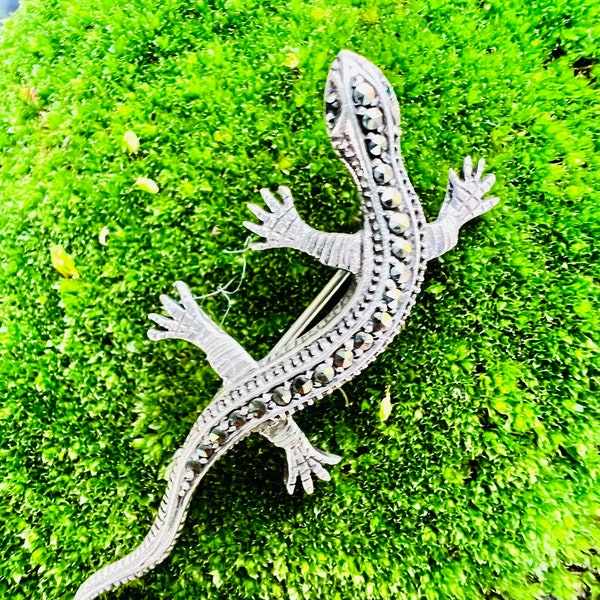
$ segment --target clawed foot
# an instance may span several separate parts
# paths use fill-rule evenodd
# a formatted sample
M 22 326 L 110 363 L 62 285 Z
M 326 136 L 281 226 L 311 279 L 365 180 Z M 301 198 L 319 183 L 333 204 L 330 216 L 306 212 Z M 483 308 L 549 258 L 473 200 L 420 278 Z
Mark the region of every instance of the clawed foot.
M 261 432 L 266 438 L 277 446 L 284 449 L 286 453 L 287 462 L 285 479 L 287 491 L 292 495 L 299 477 L 305 491 L 310 494 L 314 491 L 313 475 L 323 480 L 329 481 L 331 477 L 323 465 L 335 465 L 342 459 L 340 457 L 320 450 L 313 446 L 295 422 L 291 416 L 284 420 L 266 423 Z
M 261 194 L 269 210 L 267 211 L 253 203 L 248 204 L 249 210 L 260 220 L 261 224 L 246 221 L 243 223 L 245 227 L 263 239 L 250 245 L 252 249 L 259 250 L 286 247 L 295 247 L 297 242 L 301 241 L 307 227 L 295 209 L 291 192 L 288 187 L 280 186 L 278 191 L 282 199 L 281 203 L 268 189 L 261 189 Z
M 332 478 L 323 465 L 335 465 L 342 459 L 339 456 L 321 451 L 307 443 L 294 448 L 286 450 L 287 464 L 285 479 L 286 481 L 286 488 L 289 494 L 293 494 L 298 478 L 299 478 L 306 493 L 311 494 L 314 490 L 313 475 L 322 480 L 328 481 Z
M 209 320 L 207 316 L 194 299 L 188 286 L 180 281 L 173 284 L 181 296 L 181 304 L 164 295 L 160 295 L 160 300 L 164 308 L 171 318 L 158 314 L 152 313 L 147 316 L 164 329 L 150 329 L 147 336 L 154 341 L 166 339 L 181 339 L 195 344 L 206 329 Z
M 483 196 L 488 192 L 495 182 L 495 176 L 490 174 L 482 178 L 485 165 L 485 161 L 481 158 L 474 172 L 471 157 L 467 156 L 464 161 L 462 177 L 459 177 L 453 169 L 449 169 L 449 181 L 445 200 L 440 213 L 441 218 L 451 218 L 457 220 L 460 226 L 491 209 L 499 202 L 499 198 L 493 197 L 483 200 Z

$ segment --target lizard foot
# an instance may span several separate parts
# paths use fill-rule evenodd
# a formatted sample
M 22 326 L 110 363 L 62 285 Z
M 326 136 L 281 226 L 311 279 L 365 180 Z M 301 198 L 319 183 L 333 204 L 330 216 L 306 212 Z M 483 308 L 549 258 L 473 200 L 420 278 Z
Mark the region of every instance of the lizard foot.
M 181 297 L 181 303 L 177 302 L 165 295 L 160 295 L 160 300 L 170 318 L 154 313 L 149 314 L 149 318 L 163 329 L 150 329 L 147 336 L 154 341 L 166 339 L 181 339 L 196 344 L 206 331 L 211 329 L 212 323 L 210 319 L 195 301 L 187 285 L 179 281 L 174 284 Z
M 451 249 L 457 244 L 459 231 L 464 224 L 493 208 L 499 201 L 497 197 L 483 198 L 495 182 L 495 176 L 491 174 L 482 177 L 485 164 L 484 159 L 480 160 L 474 172 L 471 159 L 468 155 L 464 160 L 462 177 L 459 177 L 453 169 L 449 169 L 449 177 L 446 195 L 437 219 L 433 222 L 426 225 L 423 232 L 424 257 L 429 260 L 442 255 Z
M 291 192 L 287 187 L 281 186 L 277 189 L 283 201 L 279 201 L 267 188 L 261 189 L 261 194 L 269 211 L 251 203 L 247 204 L 249 209 L 262 223 L 261 224 L 245 221 L 244 226 L 252 232 L 261 237 L 261 241 L 251 244 L 251 248 L 257 250 L 270 249 L 268 248 L 296 247 L 307 234 L 308 227 L 297 213 Z
M 299 477 L 305 491 L 310 494 L 314 491 L 313 474 L 320 479 L 328 481 L 331 477 L 323 465 L 334 465 L 340 461 L 341 457 L 319 450 L 313 446 L 292 418 L 288 417 L 284 420 L 266 423 L 261 432 L 268 440 L 286 451 L 287 465 L 285 478 L 287 491 L 291 494 L 295 491 L 296 483 Z
M 180 295 L 181 302 L 177 302 L 166 295 L 161 295 L 160 300 L 169 317 L 154 313 L 149 314 L 149 318 L 162 328 L 160 329 L 153 328 L 148 331 L 148 337 L 154 341 L 166 339 L 179 339 L 188 341 L 201 349 L 206 353 L 208 361 L 226 385 L 236 380 L 245 373 L 256 368 L 257 364 L 247 352 L 232 338 L 219 327 L 203 310 L 196 302 L 188 286 L 179 281 L 174 284 Z
M 309 442 L 296 447 L 286 450 L 287 464 L 285 475 L 286 488 L 289 494 L 293 494 L 295 489 L 296 483 L 299 478 L 306 493 L 311 494 L 314 490 L 313 475 L 322 480 L 329 481 L 332 477 L 323 465 L 335 465 L 342 459 L 339 456 L 322 451 L 314 447 Z
M 440 212 L 440 218 L 450 218 L 456 220 L 459 226 L 490 210 L 500 201 L 495 197 L 482 199 L 495 182 L 495 177 L 492 173 L 482 178 L 485 165 L 485 161 L 481 158 L 474 172 L 471 157 L 467 156 L 464 161 L 462 172 L 462 177 L 459 177 L 453 169 L 449 169 L 449 179 L 446 197 Z

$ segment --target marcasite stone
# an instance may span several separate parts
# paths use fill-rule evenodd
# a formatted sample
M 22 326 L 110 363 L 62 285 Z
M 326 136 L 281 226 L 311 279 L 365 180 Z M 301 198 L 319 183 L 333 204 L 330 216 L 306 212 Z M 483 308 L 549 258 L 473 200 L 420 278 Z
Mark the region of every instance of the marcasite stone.
M 200 445 L 197 449 L 197 454 L 199 458 L 203 458 L 207 459 L 211 457 L 214 451 L 212 447 L 207 445 Z
M 390 277 L 396 282 L 401 284 L 409 281 L 411 274 L 410 268 L 408 266 L 401 263 L 395 260 L 390 267 Z
M 412 253 L 413 249 L 412 243 L 407 240 L 403 239 L 398 239 L 393 242 L 392 247 L 392 252 L 396 257 L 401 258 L 406 258 Z
M 253 400 L 248 406 L 248 415 L 255 418 L 261 418 L 266 412 L 266 406 L 264 402 L 257 400 Z
M 408 230 L 410 224 L 410 220 L 408 214 L 395 212 L 390 215 L 389 221 L 389 227 L 392 232 L 396 234 L 401 234 Z
M 381 194 L 381 202 L 385 208 L 392 209 L 397 208 L 401 204 L 402 200 L 402 195 L 397 189 L 388 187 L 389 188 L 385 188 Z
M 384 331 L 388 329 L 393 323 L 393 319 L 389 313 L 385 312 L 377 312 L 374 316 L 373 320 L 374 324 L 375 330 L 380 331 Z
M 373 174 L 375 181 L 379 184 L 384 184 L 390 181 L 393 177 L 393 170 L 391 165 L 385 163 L 378 159 L 373 161 Z
M 199 461 L 191 460 L 186 463 L 186 469 L 187 469 L 191 471 L 195 474 L 199 474 L 202 469 L 202 465 Z
M 214 428 L 209 435 L 209 439 L 211 443 L 215 443 L 220 445 L 226 442 L 228 437 L 228 433 L 218 428 Z
M 367 149 L 371 156 L 381 156 L 381 154 L 387 150 L 387 139 L 383 135 L 376 133 L 370 133 L 365 137 Z
M 367 106 L 375 104 L 377 99 L 377 95 L 375 90 L 370 84 L 365 81 L 357 84 L 354 90 L 353 95 L 354 100 L 358 105 Z
M 277 405 L 282 406 L 289 404 L 292 398 L 292 394 L 290 390 L 282 386 L 281 386 L 272 391 L 272 398 Z
M 228 420 L 229 425 L 234 427 L 238 429 L 243 426 L 246 422 L 246 417 L 240 413 L 236 411 L 229 415 Z
M 299 376 L 294 379 L 293 386 L 294 390 L 299 393 L 303 395 L 309 393 L 312 389 L 312 381 L 307 377 L 303 376 Z
M 365 351 L 369 349 L 373 346 L 374 340 L 373 336 L 371 334 L 364 332 L 358 332 L 354 337 L 354 347 L 359 350 Z
M 366 129 L 370 131 L 374 131 L 378 129 L 383 126 L 383 114 L 379 108 L 371 108 L 366 110 L 362 117 L 362 121 L 363 125 Z
M 326 363 L 322 363 L 321 365 L 317 366 L 315 370 L 313 375 L 313 379 L 317 382 L 321 384 L 326 384 L 332 381 L 335 376 L 335 371 L 332 366 Z
M 384 297 L 387 302 L 399 301 L 403 294 L 400 290 L 396 288 L 391 288 L 393 289 L 389 289 L 384 293 Z
M 353 353 L 349 350 L 342 348 L 337 351 L 334 356 L 334 362 L 335 366 L 342 368 L 347 368 L 352 365 L 353 361 Z

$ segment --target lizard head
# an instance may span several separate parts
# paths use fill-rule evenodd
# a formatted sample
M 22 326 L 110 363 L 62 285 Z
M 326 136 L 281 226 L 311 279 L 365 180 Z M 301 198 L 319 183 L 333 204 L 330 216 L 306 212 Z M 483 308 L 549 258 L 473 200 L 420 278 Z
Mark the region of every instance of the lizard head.
M 399 128 L 399 106 L 392 87 L 383 74 L 377 67 L 361 56 L 350 51 L 342 50 L 335 59 L 328 75 L 325 92 L 325 109 L 328 131 L 332 139 L 343 136 L 353 124 L 358 124 L 365 134 L 376 133 Z

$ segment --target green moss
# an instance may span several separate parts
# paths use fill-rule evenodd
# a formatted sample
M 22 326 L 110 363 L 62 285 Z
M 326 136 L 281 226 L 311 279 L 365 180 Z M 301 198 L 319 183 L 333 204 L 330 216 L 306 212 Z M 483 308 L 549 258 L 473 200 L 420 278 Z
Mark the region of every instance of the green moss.
M 250 438 L 209 474 L 196 496 L 184 532 L 170 559 L 144 578 L 112 594 L 116 598 L 441 598 L 576 598 L 581 588 L 597 595 L 598 483 L 600 428 L 598 389 L 600 189 L 599 6 L 592 0 L 453 2 L 328 1 L 305 2 L 138 0 L 111 2 L 31 0 L 0 31 L 0 558 L 0 596 L 17 599 L 70 597 L 90 572 L 134 548 L 145 535 L 164 489 L 162 469 L 219 383 L 201 354 L 181 343 L 149 343 L 147 313 L 158 308 L 158 295 L 182 278 L 202 295 L 241 275 L 243 256 L 222 252 L 244 247 L 246 206 L 262 186 L 290 185 L 301 213 L 314 225 L 333 232 L 355 230 L 358 205 L 352 181 L 329 147 L 320 100 L 329 65 L 341 47 L 359 51 L 383 69 L 397 91 L 402 111 L 404 152 L 408 170 L 430 216 L 440 207 L 449 166 L 459 167 L 465 154 L 487 157 L 502 204 L 465 230 L 458 248 L 430 267 L 425 289 L 405 331 L 373 367 L 339 393 L 298 417 L 317 444 L 344 455 L 329 484 L 319 484 L 314 495 L 288 497 L 281 482 L 282 455 L 263 440 Z M 329 272 L 304 256 L 285 250 L 247 254 L 247 273 L 225 324 L 255 357 L 261 357 L 326 281 Z M 51 246 L 62 244 L 82 278 L 65 280 L 51 264 Z M 134 186 L 138 176 L 154 178 L 161 190 L 154 196 Z M 212 297 L 203 304 L 218 319 L 228 307 L 224 297 Z M 394 409 L 383 424 L 378 411 L 388 384 Z M 122 141 L 127 129 L 140 136 L 140 152 L 128 152 Z

